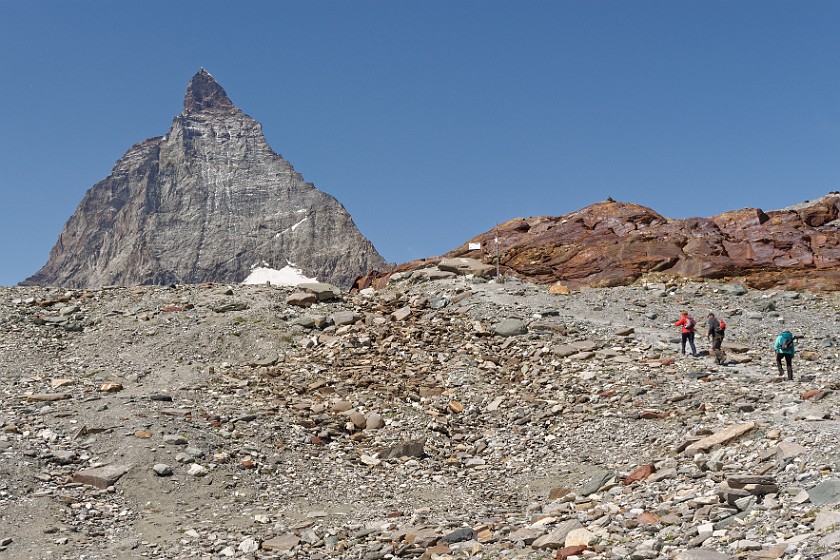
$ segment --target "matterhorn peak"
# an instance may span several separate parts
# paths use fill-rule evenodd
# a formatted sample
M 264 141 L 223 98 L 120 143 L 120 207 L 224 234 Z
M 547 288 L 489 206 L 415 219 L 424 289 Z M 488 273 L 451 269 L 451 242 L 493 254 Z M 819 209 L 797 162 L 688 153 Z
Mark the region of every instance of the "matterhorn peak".
M 184 113 L 187 114 L 210 110 L 217 111 L 232 112 L 237 110 L 220 84 L 202 67 L 190 80 L 184 99 Z
M 292 272 L 295 280 L 314 279 L 348 288 L 356 277 L 372 269 L 381 270 L 388 265 L 357 227 L 339 201 L 304 180 L 292 165 L 268 146 L 259 123 L 235 107 L 219 84 L 203 67 L 190 81 L 184 101 L 184 112 L 174 118 L 167 133 L 134 145 L 114 166 L 113 174 L 92 186 L 65 226 L 44 267 L 24 282 L 32 284 L 93 287 L 106 285 L 227 283 L 247 280 L 257 262 L 279 274 L 259 281 L 286 281 Z

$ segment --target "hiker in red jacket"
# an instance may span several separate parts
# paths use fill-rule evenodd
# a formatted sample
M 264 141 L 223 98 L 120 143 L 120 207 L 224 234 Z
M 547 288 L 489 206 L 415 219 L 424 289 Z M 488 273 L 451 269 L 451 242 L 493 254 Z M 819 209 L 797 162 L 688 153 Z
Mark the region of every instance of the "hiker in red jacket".
M 675 324 L 675 326 L 682 327 L 681 332 L 681 354 L 685 355 L 686 341 L 689 341 L 692 357 L 697 355 L 694 339 L 695 331 L 694 332 L 696 322 L 688 313 L 688 311 L 682 310 L 680 319 Z

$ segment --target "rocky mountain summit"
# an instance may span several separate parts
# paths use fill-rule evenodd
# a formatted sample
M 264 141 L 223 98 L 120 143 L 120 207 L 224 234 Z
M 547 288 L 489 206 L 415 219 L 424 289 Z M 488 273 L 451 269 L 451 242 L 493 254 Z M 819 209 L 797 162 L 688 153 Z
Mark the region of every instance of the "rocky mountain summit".
M 653 272 L 667 277 L 733 279 L 756 288 L 840 290 L 840 193 L 831 193 L 824 197 L 785 209 L 765 212 L 756 208 L 731 211 L 711 218 L 667 219 L 648 207 L 608 200 L 559 217 L 538 217 L 514 219 L 472 239 L 460 247 L 446 254 L 444 258 L 470 258 L 493 264 L 498 254 L 502 272 L 538 283 L 560 283 L 570 287 L 627 285 Z M 435 264 L 441 259 L 428 259 L 402 265 L 395 270 L 412 270 Z M 470 249 L 470 244 L 480 244 L 481 249 Z
M 278 270 L 292 264 L 307 276 L 348 287 L 355 277 L 371 269 L 381 269 L 387 264 L 357 228 L 345 208 L 334 198 L 316 189 L 267 145 L 259 123 L 238 109 L 211 75 L 202 69 L 191 79 L 184 100 L 184 111 L 174 119 L 168 134 L 135 144 L 114 166 L 111 175 L 91 188 L 63 229 L 46 265 L 22 284 L 76 287 L 243 281 L 254 266 L 267 265 Z
M 322 283 L 294 287 L 212 284 L 76 290 L 34 287 L 0 288 L 0 559 L 176 559 L 261 558 L 358 559 L 834 560 L 840 559 L 840 436 L 836 320 L 840 306 L 839 294 L 752 290 L 741 284 L 675 281 L 608 288 L 585 288 L 562 295 L 510 278 L 502 284 L 458 271 L 427 269 L 391 275 L 384 287 L 348 294 Z M 700 320 L 711 310 L 727 320 L 726 364 L 715 365 L 702 332 L 698 336 L 699 357 L 680 356 L 675 321 L 684 307 Z M 798 335 L 794 382 L 778 376 L 771 347 L 783 327 Z

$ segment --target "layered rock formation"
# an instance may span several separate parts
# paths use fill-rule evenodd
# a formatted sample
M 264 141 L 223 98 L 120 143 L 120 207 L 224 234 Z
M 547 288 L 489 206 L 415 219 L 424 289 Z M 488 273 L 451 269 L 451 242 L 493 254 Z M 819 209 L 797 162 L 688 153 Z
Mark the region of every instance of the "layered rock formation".
M 496 251 L 495 238 L 499 240 L 498 253 L 502 272 L 540 283 L 560 282 L 570 287 L 627 285 L 648 274 L 699 279 L 737 278 L 756 288 L 783 287 L 793 289 L 840 290 L 840 231 L 837 221 L 840 216 L 840 193 L 832 193 L 824 197 L 785 209 L 765 212 L 756 208 L 731 211 L 711 218 L 667 219 L 647 207 L 608 200 L 560 217 L 536 217 L 512 220 L 472 239 L 444 257 L 469 257 L 488 263 L 495 263 Z M 396 270 L 410 270 L 436 263 L 439 258 L 400 266 Z M 481 243 L 481 250 L 469 250 L 469 243 Z
M 202 69 L 191 79 L 184 100 L 184 111 L 175 117 L 168 134 L 135 144 L 115 165 L 109 177 L 91 187 L 64 228 L 45 266 L 23 284 L 84 286 L 218 282 L 241 282 L 254 266 L 265 264 L 279 270 L 291 262 L 308 276 L 347 287 L 357 275 L 386 265 L 371 243 L 358 230 L 348 213 L 336 199 L 316 189 L 268 146 L 259 123 L 238 109 L 210 74 Z

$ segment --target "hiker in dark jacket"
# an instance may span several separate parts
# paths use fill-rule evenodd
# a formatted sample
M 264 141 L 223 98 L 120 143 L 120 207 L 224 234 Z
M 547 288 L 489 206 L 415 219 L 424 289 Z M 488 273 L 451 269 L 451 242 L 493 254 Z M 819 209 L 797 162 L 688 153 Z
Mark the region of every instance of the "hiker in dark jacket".
M 707 317 L 708 331 L 708 337 L 712 342 L 712 352 L 715 356 L 717 364 L 722 364 L 724 359 L 721 347 L 725 331 L 725 323 L 717 319 L 713 313 L 709 313 Z
M 681 327 L 681 354 L 686 354 L 686 342 L 689 341 L 692 357 L 697 355 L 694 339 L 695 333 L 695 321 L 688 313 L 688 311 L 683 310 L 681 313 L 681 317 L 675 324 L 675 326 Z
M 793 380 L 792 359 L 795 353 L 795 346 L 794 342 L 795 338 L 790 331 L 785 330 L 777 338 L 774 344 L 776 359 L 778 370 L 780 376 L 784 375 L 781 360 L 785 358 L 787 369 L 787 375 L 789 380 Z

